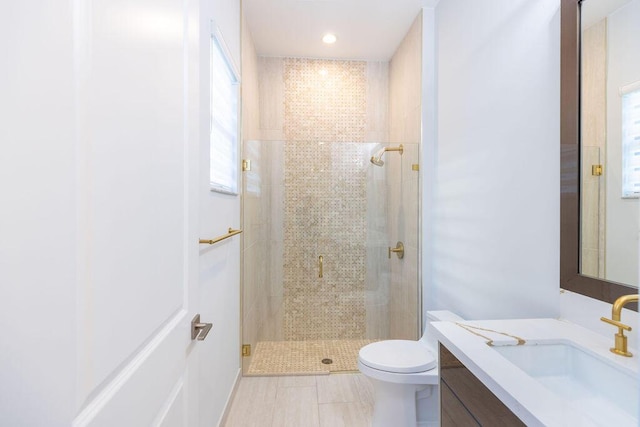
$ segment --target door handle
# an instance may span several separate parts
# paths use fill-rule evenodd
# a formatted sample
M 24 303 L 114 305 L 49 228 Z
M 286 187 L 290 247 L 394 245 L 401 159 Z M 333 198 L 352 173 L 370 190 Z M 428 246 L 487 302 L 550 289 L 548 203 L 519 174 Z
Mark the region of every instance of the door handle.
M 200 341 L 205 339 L 212 328 L 212 323 L 200 323 L 200 314 L 196 314 L 196 316 L 192 319 L 191 326 L 191 338 L 192 340 L 196 339 Z

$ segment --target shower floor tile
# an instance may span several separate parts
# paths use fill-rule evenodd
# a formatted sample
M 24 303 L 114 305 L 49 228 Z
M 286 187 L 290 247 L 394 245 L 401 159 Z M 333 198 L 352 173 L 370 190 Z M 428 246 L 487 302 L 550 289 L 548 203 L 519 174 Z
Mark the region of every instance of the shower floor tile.
M 270 341 L 258 342 L 255 347 L 250 365 L 245 375 L 252 376 L 293 375 L 309 375 L 328 374 L 332 372 L 357 372 L 357 360 L 359 349 L 364 346 L 377 340 L 360 339 L 358 340 L 325 340 L 303 341 Z M 332 364 L 323 364 L 322 359 L 332 359 Z

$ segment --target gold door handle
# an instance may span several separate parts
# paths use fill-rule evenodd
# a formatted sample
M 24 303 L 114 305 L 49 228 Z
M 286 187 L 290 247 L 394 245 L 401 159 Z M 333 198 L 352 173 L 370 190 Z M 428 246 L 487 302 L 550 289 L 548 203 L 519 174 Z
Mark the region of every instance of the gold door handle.
M 318 259 L 319 270 L 319 274 L 318 276 L 319 278 L 323 278 L 323 257 L 321 254 Z
M 196 314 L 196 316 L 192 319 L 191 326 L 191 338 L 192 340 L 196 339 L 202 341 L 205 339 L 212 328 L 212 323 L 200 323 L 200 314 Z
M 398 241 L 395 248 L 389 247 L 388 250 L 388 257 L 390 260 L 391 256 L 391 252 L 396 253 L 398 259 L 402 259 L 404 256 L 404 246 L 402 242 Z

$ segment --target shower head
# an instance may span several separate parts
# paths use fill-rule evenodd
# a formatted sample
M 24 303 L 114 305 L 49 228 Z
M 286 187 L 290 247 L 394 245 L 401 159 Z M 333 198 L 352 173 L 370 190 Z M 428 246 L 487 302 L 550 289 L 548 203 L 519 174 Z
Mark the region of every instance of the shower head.
M 388 151 L 398 151 L 402 156 L 403 152 L 403 145 L 401 144 L 397 147 L 384 147 L 377 152 L 374 156 L 372 156 L 370 160 L 373 165 L 380 166 L 380 167 L 384 165 L 384 161 L 382 159 L 383 154 Z
M 384 165 L 384 161 L 377 157 L 373 156 L 372 156 L 370 160 L 372 164 L 373 164 L 377 166 L 382 166 Z
M 384 161 L 382 160 L 382 156 L 386 150 L 384 147 L 378 151 L 374 156 L 372 156 L 370 160 L 373 165 L 380 166 L 380 167 L 384 165 Z

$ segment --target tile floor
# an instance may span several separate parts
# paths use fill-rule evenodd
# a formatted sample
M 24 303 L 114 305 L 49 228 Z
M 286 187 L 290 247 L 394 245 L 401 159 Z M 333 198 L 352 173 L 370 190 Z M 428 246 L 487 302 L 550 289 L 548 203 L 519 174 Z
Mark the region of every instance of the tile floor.
M 274 341 L 258 342 L 255 347 L 254 353 L 246 375 L 302 375 L 327 374 L 331 372 L 342 372 L 347 371 L 358 372 L 357 359 L 360 348 L 377 340 L 357 339 L 349 340 L 321 340 L 299 341 Z M 332 364 L 323 364 L 322 359 L 332 359 Z
M 370 427 L 373 405 L 373 388 L 368 378 L 359 374 L 337 374 L 313 376 L 242 377 L 224 427 L 247 427 L 251 426 L 268 427 Z

